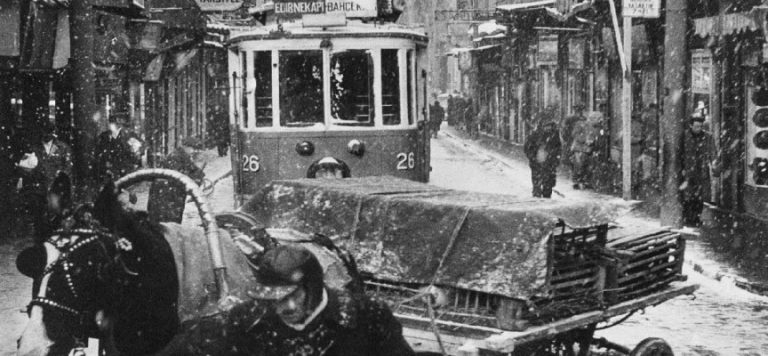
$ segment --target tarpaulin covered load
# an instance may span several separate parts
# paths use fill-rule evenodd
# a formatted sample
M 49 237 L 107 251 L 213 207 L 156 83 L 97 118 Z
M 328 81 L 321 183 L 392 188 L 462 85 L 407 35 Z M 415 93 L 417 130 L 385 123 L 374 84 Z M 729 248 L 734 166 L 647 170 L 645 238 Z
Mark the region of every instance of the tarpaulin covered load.
M 270 228 L 289 228 L 308 233 L 320 233 L 330 236 L 339 244 L 352 252 L 361 270 L 373 274 L 375 278 L 396 282 L 444 285 L 520 299 L 547 294 L 550 269 L 550 240 L 553 232 L 561 224 L 576 229 L 609 223 L 622 209 L 616 204 L 537 199 L 451 190 L 391 177 L 367 177 L 338 180 L 308 179 L 272 182 L 258 193 L 242 208 Z

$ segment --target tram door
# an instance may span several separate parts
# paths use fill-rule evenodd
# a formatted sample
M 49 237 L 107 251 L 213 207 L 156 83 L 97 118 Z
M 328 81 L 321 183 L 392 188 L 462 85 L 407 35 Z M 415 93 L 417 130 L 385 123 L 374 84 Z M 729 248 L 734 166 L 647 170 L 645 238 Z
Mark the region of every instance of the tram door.
M 417 46 L 416 55 L 416 71 L 417 73 L 415 87 L 418 107 L 416 111 L 419 118 L 422 122 L 420 135 L 422 142 L 420 145 L 422 152 L 419 164 L 423 175 L 422 180 L 428 183 L 431 170 L 431 134 L 429 126 L 429 109 L 428 76 L 428 70 L 427 66 L 429 62 L 427 55 L 426 47 Z

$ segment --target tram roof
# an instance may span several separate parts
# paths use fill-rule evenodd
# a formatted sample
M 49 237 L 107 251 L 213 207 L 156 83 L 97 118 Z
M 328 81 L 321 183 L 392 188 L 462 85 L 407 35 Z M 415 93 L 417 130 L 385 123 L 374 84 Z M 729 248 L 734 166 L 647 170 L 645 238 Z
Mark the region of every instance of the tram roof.
M 320 27 L 304 27 L 300 22 L 282 23 L 282 31 L 278 30 L 278 24 L 271 24 L 266 26 L 231 29 L 231 37 L 227 43 L 231 44 L 254 40 L 283 39 L 328 38 L 405 38 L 420 42 L 427 42 L 428 38 L 424 32 L 408 27 L 392 23 L 380 24 L 365 23 L 358 20 L 349 20 L 345 26 L 331 27 L 324 28 Z

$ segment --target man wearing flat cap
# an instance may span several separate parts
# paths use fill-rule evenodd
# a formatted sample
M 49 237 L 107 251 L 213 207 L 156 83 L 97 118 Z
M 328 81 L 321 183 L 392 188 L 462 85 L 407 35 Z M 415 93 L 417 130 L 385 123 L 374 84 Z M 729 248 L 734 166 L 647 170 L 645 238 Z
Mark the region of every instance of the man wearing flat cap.
M 237 355 L 290 356 L 333 355 L 414 355 L 413 351 L 404 339 L 400 323 L 396 320 L 387 306 L 356 293 L 331 289 L 325 286 L 323 269 L 318 260 L 309 250 L 297 246 L 281 245 L 266 252 L 259 260 L 256 276 L 259 282 L 249 293 L 255 300 L 250 304 L 241 305 L 231 312 L 233 329 L 228 336 L 231 340 L 230 353 Z M 252 313 L 249 309 L 257 310 L 265 304 L 269 305 L 266 314 Z
M 711 170 L 717 166 L 715 143 L 711 134 L 704 129 L 704 116 L 694 116 L 689 119 L 689 126 L 684 134 L 682 144 L 682 183 L 679 188 L 681 192 L 681 201 L 683 209 L 683 220 L 684 226 L 697 227 L 701 224 L 700 215 L 704 206 L 704 202 L 711 200 Z

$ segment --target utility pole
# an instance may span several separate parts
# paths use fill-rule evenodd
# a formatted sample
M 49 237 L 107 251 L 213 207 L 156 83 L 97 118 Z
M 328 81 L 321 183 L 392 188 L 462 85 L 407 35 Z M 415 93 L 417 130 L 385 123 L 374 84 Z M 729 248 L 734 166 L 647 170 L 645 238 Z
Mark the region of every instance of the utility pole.
M 91 174 L 93 161 L 91 155 L 95 138 L 98 133 L 97 123 L 94 119 L 95 109 L 95 70 L 93 66 L 94 36 L 93 11 L 90 0 L 71 0 L 69 17 L 70 25 L 71 57 L 70 62 L 73 98 L 73 112 L 74 134 L 73 150 L 74 156 L 74 180 L 76 189 L 77 199 L 83 198 L 91 184 L 92 175 Z
M 626 67 L 623 72 L 622 95 L 622 188 L 622 195 L 623 199 L 628 200 L 632 198 L 632 153 L 631 149 L 632 131 L 632 108 L 633 110 L 632 83 L 632 17 L 628 16 L 623 16 L 623 37 L 624 55 L 626 59 Z
M 661 128 L 663 144 L 663 191 L 661 209 L 661 221 L 663 225 L 677 227 L 681 226 L 682 210 L 679 193 L 681 161 L 680 152 L 682 135 L 686 117 L 685 96 L 685 85 L 688 72 L 688 55 L 686 39 L 687 29 L 687 1 L 666 1 L 665 20 L 664 63 L 664 81 L 665 86 L 664 113 L 661 123 Z

